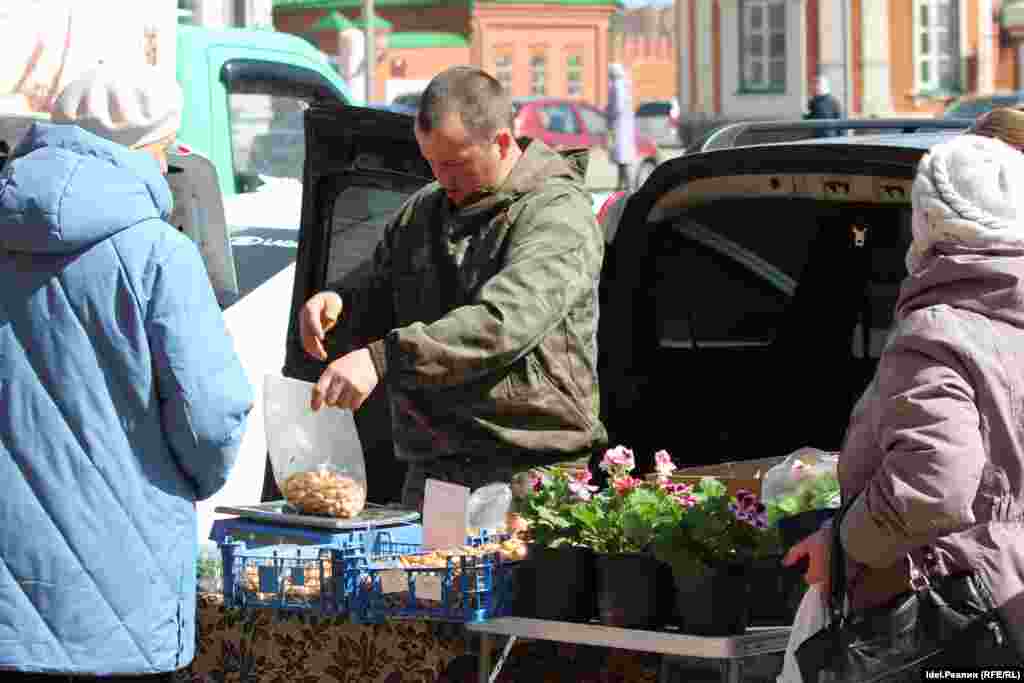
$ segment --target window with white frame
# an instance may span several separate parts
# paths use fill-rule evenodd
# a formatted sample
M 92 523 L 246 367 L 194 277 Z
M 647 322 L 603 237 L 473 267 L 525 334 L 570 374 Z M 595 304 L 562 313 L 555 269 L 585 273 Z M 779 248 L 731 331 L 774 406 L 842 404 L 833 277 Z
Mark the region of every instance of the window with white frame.
M 547 71 L 547 59 L 546 52 L 542 49 L 535 49 L 530 58 L 529 68 L 530 74 L 530 96 L 541 96 L 546 95 Z
M 567 56 L 566 68 L 567 97 L 576 98 L 582 97 L 584 93 L 583 72 L 583 58 L 580 50 L 574 50 L 569 52 Z
M 740 0 L 740 81 L 744 91 L 784 91 L 786 86 L 786 10 L 787 0 Z
M 914 13 L 914 42 L 916 62 L 916 79 L 919 92 L 956 92 L 960 90 L 961 81 L 960 66 L 960 31 L 959 0 L 915 0 Z

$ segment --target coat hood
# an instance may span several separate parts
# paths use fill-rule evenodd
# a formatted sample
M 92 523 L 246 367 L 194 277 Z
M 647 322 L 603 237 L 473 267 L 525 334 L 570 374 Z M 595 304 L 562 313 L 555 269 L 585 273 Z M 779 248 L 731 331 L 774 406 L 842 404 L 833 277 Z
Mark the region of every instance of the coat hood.
M 924 307 L 943 304 L 956 308 L 972 311 L 1024 329 L 1024 247 L 1003 247 L 996 249 L 982 249 L 950 244 L 935 245 L 925 258 L 918 270 L 904 280 L 897 304 L 897 318 L 902 319 L 914 311 Z
M 558 180 L 577 185 L 582 189 L 590 152 L 585 149 L 573 149 L 557 152 L 538 139 L 520 138 L 517 142 L 523 150 L 522 155 L 505 180 L 499 187 L 483 191 L 455 211 L 461 220 L 473 223 L 481 217 L 487 218 L 496 207 L 509 204 L 524 194 L 541 188 L 553 181 Z
M 34 124 L 16 148 L 0 176 L 0 247 L 15 252 L 46 253 L 68 253 L 83 249 L 147 219 L 168 219 L 172 206 L 171 190 L 157 163 L 149 154 L 119 145 L 75 126 L 39 122 Z
M 570 182 L 583 183 L 587 156 L 580 157 L 581 150 L 568 150 L 560 153 L 550 148 L 542 140 L 527 140 L 522 143 L 523 154 L 499 190 L 499 193 L 519 194 L 538 189 L 554 179 L 562 179 Z

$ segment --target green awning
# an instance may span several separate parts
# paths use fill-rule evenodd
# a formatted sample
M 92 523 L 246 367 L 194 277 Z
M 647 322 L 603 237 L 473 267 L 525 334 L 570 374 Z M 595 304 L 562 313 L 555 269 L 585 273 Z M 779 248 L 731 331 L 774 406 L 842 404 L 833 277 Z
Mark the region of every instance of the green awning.
M 311 28 L 312 32 L 339 32 L 356 27 L 351 21 L 337 11 L 333 10 L 313 24 Z
M 455 33 L 427 32 L 394 32 L 389 34 L 387 43 L 389 49 L 408 49 L 450 47 L 469 47 L 469 41 L 465 36 Z

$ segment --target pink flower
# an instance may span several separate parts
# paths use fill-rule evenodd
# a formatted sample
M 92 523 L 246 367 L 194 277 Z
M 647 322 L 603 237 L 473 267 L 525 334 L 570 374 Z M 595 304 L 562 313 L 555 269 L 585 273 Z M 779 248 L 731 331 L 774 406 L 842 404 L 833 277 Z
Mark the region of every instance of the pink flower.
M 798 459 L 793 464 L 791 470 L 792 477 L 796 480 L 800 480 L 805 478 L 811 474 L 811 467 L 802 461 Z
M 686 493 L 677 494 L 672 496 L 673 500 L 683 507 L 694 507 L 698 502 L 697 498 L 687 491 Z
M 659 477 L 668 477 L 677 469 L 673 462 L 669 453 L 665 450 L 660 450 L 655 453 L 655 468 Z
M 584 484 L 588 484 L 592 479 L 592 472 L 588 469 L 580 469 L 574 471 L 573 475 L 574 481 Z
M 545 482 L 543 477 L 541 475 L 531 472 L 529 480 L 530 488 L 535 492 L 539 492 L 542 488 Z
M 618 494 L 624 496 L 633 490 L 639 487 L 642 483 L 639 479 L 627 476 L 614 480 L 613 487 Z
M 570 481 L 568 484 L 569 491 L 581 501 L 587 501 L 591 499 L 593 492 L 597 491 L 598 487 L 593 485 L 589 485 L 585 482 L 589 480 L 589 476 L 586 481 L 582 481 L 578 478 Z
M 659 450 L 655 455 L 655 467 L 657 479 L 660 485 L 664 486 L 668 481 L 672 473 L 677 469 L 673 462 L 669 453 L 665 450 Z
M 625 473 L 631 472 L 635 467 L 634 455 L 632 450 L 620 445 L 614 448 L 607 450 L 600 465 L 601 469 L 605 471 L 610 471 L 617 468 Z

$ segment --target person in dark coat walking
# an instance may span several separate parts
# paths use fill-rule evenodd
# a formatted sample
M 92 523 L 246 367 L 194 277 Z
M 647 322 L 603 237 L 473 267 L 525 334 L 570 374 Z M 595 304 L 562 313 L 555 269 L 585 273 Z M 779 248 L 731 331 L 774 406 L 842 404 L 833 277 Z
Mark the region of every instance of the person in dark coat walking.
M 815 90 L 815 95 L 809 99 L 807 106 L 808 111 L 805 115 L 804 119 L 839 119 L 843 117 L 841 106 L 836 97 L 832 95 L 829 80 L 824 76 L 820 76 L 816 79 Z M 822 131 L 818 136 L 825 137 L 838 136 L 840 131 Z

